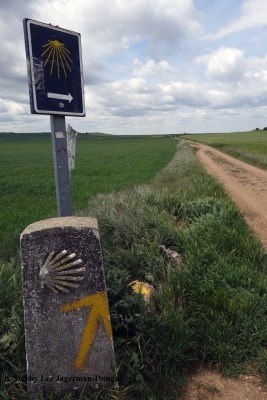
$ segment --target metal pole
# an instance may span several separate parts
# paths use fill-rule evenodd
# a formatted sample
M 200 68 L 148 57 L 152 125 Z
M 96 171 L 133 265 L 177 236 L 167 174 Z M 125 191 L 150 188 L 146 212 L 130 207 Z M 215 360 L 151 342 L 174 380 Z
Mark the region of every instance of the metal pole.
M 50 115 L 51 127 L 51 131 L 52 145 L 54 165 L 54 171 L 56 191 L 57 207 L 58 216 L 61 217 L 67 216 L 71 216 L 71 210 L 70 187 L 70 177 L 68 165 L 67 143 L 66 134 L 65 116 Z

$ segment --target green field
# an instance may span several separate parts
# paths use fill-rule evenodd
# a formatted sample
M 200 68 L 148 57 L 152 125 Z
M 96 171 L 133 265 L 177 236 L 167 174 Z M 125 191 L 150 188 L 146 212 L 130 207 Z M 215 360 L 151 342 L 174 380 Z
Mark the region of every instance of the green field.
M 267 168 L 267 131 L 262 130 L 260 131 L 253 130 L 248 132 L 224 133 L 187 135 L 183 136 L 187 139 L 199 141 L 207 144 L 217 148 L 225 152 L 250 164 L 258 166 L 262 168 Z
M 51 142 L 49 134 L 0 134 L 0 185 L 1 189 L 0 204 L 0 259 L 7 259 L 15 254 L 19 245 L 19 235 L 28 224 L 38 220 L 56 216 L 55 190 Z M 169 162 L 175 152 L 176 142 L 168 138 L 152 138 L 148 137 L 128 138 L 116 138 L 115 136 L 95 138 L 91 139 L 85 135 L 77 139 L 76 166 L 72 174 L 72 205 L 74 213 L 87 206 L 88 199 L 96 194 L 120 190 L 137 184 L 146 183 Z
M 104 390 L 74 396 L 76 400 L 171 400 L 180 398 L 188 374 L 199 370 L 204 366 L 234 376 L 253 371 L 267 381 L 267 345 L 266 326 L 267 304 L 267 257 L 260 244 L 246 225 L 242 215 L 216 180 L 208 174 L 196 158 L 192 149 L 184 143 L 179 143 L 172 161 L 155 177 L 160 161 L 166 166 L 177 142 L 162 138 L 114 139 L 81 140 L 78 145 L 82 165 L 78 166 L 80 179 L 92 169 L 97 162 L 104 166 L 99 170 L 99 180 L 103 180 L 103 187 L 78 202 L 79 216 L 96 216 L 99 225 L 118 374 L 123 385 L 122 389 Z M 24 382 L 26 371 L 20 265 L 16 259 L 0 264 L 0 368 L 2 375 L 0 382 L 0 398 L 4 400 L 26 400 L 27 396 Z M 155 297 L 150 305 L 145 304 L 142 295 L 134 295 L 129 285 L 135 279 L 154 285 Z M 128 179 L 118 180 L 125 162 L 111 172 L 108 180 L 100 174 L 113 161 L 113 169 L 117 161 L 111 158 L 105 161 L 112 154 L 133 160 L 128 169 Z M 49 153 L 50 144 L 48 138 L 40 139 L 40 148 L 35 140 L 35 148 L 39 155 L 34 165 L 37 172 L 40 158 Z M 144 175 L 144 164 L 151 174 L 144 183 L 136 185 L 136 169 Z M 162 249 L 163 247 L 179 254 L 183 263 L 174 263 Z M 24 151 L 32 163 L 33 155 L 28 152 L 33 139 L 29 139 Z M 51 168 L 49 180 L 53 191 L 51 159 L 41 168 Z M 92 159 L 94 152 L 98 153 L 89 169 L 84 164 L 88 163 L 88 153 Z M 35 172 L 25 159 L 25 169 L 31 177 Z M 74 400 L 70 394 L 59 396 L 63 400 Z M 110 182 L 119 182 L 115 192 L 110 186 Z M 22 159 L 21 146 L 17 145 L 18 158 Z M 163 163 L 163 152 L 170 155 Z M 46 141 L 47 150 L 42 153 Z M 131 150 L 137 155 L 131 158 Z M 119 190 L 119 185 L 124 186 L 124 190 Z M 51 214 L 56 206 L 51 205 Z M 29 208 L 28 215 L 33 218 Z M 48 400 L 57 400 L 52 396 Z

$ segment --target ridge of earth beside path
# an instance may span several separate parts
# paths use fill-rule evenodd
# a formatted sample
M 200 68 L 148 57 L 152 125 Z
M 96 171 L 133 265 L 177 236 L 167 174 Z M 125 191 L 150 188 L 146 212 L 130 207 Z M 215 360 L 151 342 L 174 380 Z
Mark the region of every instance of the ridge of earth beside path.
M 260 240 L 265 249 L 267 249 L 267 171 L 258 168 L 236 159 L 214 148 L 198 142 L 193 142 L 186 140 L 185 142 L 196 149 L 196 155 L 200 162 L 205 166 L 206 170 L 220 182 L 243 213 L 245 220 Z

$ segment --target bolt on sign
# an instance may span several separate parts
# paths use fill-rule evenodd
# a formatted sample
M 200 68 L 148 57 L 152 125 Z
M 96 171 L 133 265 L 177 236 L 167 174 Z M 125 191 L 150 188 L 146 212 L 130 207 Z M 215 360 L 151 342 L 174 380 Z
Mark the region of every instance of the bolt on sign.
M 26 53 L 28 68 L 29 85 L 31 113 L 78 116 L 85 116 L 81 47 L 81 38 L 79 33 L 74 32 L 54 26 L 35 21 L 28 19 L 24 19 L 24 28 Z
M 66 217 L 39 221 L 28 226 L 21 235 L 21 256 L 23 276 L 24 317 L 25 325 L 25 342 L 27 358 L 27 376 L 29 397 L 35 399 L 42 399 L 54 393 L 60 393 L 70 390 L 81 392 L 91 387 L 113 385 L 116 381 L 115 374 L 115 362 L 110 319 L 97 221 L 93 218 L 73 217 Z

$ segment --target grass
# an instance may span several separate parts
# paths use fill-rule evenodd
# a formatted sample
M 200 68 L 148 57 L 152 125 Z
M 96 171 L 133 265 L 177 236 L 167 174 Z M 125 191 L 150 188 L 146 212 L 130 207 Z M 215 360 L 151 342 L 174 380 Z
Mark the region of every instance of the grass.
M 35 221 L 56 216 L 56 209 L 53 166 L 51 143 L 49 135 L 45 133 L 39 134 L 0 134 L 0 185 L 1 189 L 0 208 L 0 260 L 8 260 L 18 250 L 19 242 L 19 235 L 27 225 Z M 167 138 L 160 138 L 140 137 L 135 139 L 131 138 L 117 138 L 113 136 L 109 138 L 90 139 L 85 134 L 77 142 L 76 167 L 72 174 L 72 206 L 74 212 L 87 206 L 88 199 L 96 194 L 119 190 L 147 182 L 168 163 L 175 151 L 176 142 Z
M 261 360 L 263 350 L 267 344 L 265 315 L 267 308 L 266 260 L 260 245 L 246 226 L 242 216 L 213 178 L 208 175 L 196 161 L 191 151 L 183 146 L 179 146 L 178 153 L 169 167 L 159 174 L 150 186 L 143 186 L 130 192 L 100 196 L 92 201 L 89 209 L 82 215 L 95 215 L 99 220 L 110 302 L 116 352 L 120 367 L 120 375 L 126 386 L 136 384 L 129 398 L 173 398 L 188 371 L 202 364 L 219 365 L 224 374 L 236 374 L 244 370 L 247 363 L 254 361 L 262 366 L 266 365 Z M 155 307 L 145 311 L 133 301 L 133 297 L 128 290 L 128 283 L 136 279 L 154 284 L 158 294 Z M 182 268 L 173 267 L 159 250 L 161 244 L 182 254 L 184 264 Z
M 186 135 L 185 138 L 187 139 L 199 141 L 215 147 L 232 156 L 250 164 L 255 165 L 261 168 L 267 169 L 267 131 L 256 131 L 229 133 L 207 134 Z
M 192 150 L 182 143 L 171 163 L 149 183 L 115 193 L 101 194 L 91 198 L 86 209 L 77 214 L 97 217 L 99 222 L 119 378 L 123 383 L 124 389 L 116 391 L 104 390 L 81 396 L 80 399 L 139 399 L 145 400 L 178 399 L 188 372 L 205 365 L 219 369 L 227 375 L 236 375 L 251 367 L 267 378 L 267 343 L 266 326 L 267 298 L 266 257 L 257 239 L 252 235 L 240 213 L 226 195 L 222 188 L 203 168 L 196 160 Z M 0 340 L 1 350 L 0 369 L 5 372 L 0 393 L 3 399 L 26 399 L 25 388 L 19 378 L 12 382 L 10 377 L 25 373 L 25 357 L 21 330 L 22 308 L 18 263 L 14 261 L 12 265 L 7 264 L 2 267 L 0 280 L 1 302 Z M 152 284 L 156 291 L 155 302 L 148 307 L 141 298 L 132 293 L 129 283 L 137 279 Z M 159 250 L 162 245 L 180 254 L 183 261 L 182 267 L 175 265 Z M 69 394 L 64 399 L 72 399 Z

